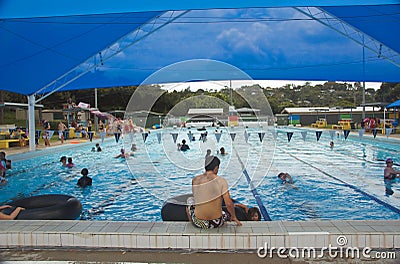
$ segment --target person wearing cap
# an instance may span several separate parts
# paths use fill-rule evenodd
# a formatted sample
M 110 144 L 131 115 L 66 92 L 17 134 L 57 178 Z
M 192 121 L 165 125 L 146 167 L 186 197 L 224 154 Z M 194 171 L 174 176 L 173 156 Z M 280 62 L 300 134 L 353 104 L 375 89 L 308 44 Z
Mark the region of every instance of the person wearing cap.
M 386 166 L 384 170 L 384 175 L 385 191 L 386 195 L 391 195 L 395 192 L 392 189 L 392 184 L 394 180 L 396 177 L 400 177 L 400 171 L 393 169 L 393 161 L 391 158 L 387 158 L 389 159 L 386 159 Z

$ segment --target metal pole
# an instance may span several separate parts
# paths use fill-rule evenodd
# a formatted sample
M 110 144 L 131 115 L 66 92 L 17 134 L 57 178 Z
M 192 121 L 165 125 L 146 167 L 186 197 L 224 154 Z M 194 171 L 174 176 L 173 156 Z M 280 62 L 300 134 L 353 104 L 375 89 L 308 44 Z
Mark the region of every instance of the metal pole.
M 97 88 L 95 88 L 95 107 L 97 111 L 98 109 L 98 102 L 97 100 L 98 96 L 97 92 Z M 97 115 L 94 115 L 95 131 L 98 131 L 98 120 Z
M 28 95 L 28 110 L 29 130 L 29 147 L 30 151 L 34 151 L 36 149 L 35 138 L 36 134 L 35 127 L 35 107 L 34 109 L 35 103 L 35 97 L 34 95 L 30 95 L 29 97 Z
M 362 113 L 362 119 L 364 120 L 366 115 L 365 112 L 365 102 L 366 104 L 365 99 L 365 52 L 364 39 L 364 35 L 363 37 L 363 83 L 362 100 L 362 104 L 363 108 Z
M 384 106 L 384 115 L 383 126 L 382 130 L 383 129 L 382 131 L 384 132 L 381 134 L 385 134 L 386 133 L 385 129 L 386 131 L 386 106 Z
M 232 92 L 232 88 L 231 79 L 230 81 L 230 86 L 229 84 L 230 92 L 230 105 L 233 106 L 233 101 Z

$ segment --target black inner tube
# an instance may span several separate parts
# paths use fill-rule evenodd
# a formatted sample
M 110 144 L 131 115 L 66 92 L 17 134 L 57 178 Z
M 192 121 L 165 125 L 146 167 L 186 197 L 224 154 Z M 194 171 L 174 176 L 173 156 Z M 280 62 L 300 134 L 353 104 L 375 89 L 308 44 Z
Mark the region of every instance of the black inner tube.
M 163 221 L 189 221 L 186 211 L 186 202 L 188 197 L 192 196 L 192 194 L 186 194 L 184 195 L 176 196 L 167 200 L 162 207 L 161 212 L 161 216 Z M 235 206 L 235 213 L 237 218 L 241 221 L 247 221 L 249 220 L 245 211 L 243 208 Z M 226 212 L 228 212 L 226 206 L 222 206 L 222 209 Z
M 34 196 L 17 200 L 7 204 L 13 207 L 2 210 L 2 212 L 6 214 L 10 214 L 16 207 L 22 207 L 26 210 L 21 211 L 15 219 L 36 220 L 73 220 L 77 219 L 80 215 L 82 211 L 82 205 L 79 200 L 72 196 L 59 194 L 50 194 L 48 195 L 44 195 Z

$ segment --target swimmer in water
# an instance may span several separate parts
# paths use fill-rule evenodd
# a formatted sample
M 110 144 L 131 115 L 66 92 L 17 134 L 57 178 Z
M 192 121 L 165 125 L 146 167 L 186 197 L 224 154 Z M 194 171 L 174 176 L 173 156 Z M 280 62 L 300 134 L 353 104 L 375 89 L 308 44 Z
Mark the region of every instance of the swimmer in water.
M 129 156 L 133 156 L 133 153 L 126 153 L 124 149 L 125 148 L 121 148 L 120 152 L 122 152 L 118 155 L 114 157 L 117 158 L 128 158 Z
M 69 157 L 68 159 L 68 163 L 65 165 L 69 168 L 73 168 L 75 164 L 72 162 L 72 157 Z
M 393 166 L 393 161 L 391 158 L 387 158 L 389 159 L 386 159 L 386 166 L 384 170 L 384 175 L 385 191 L 386 195 L 391 195 L 395 192 L 392 189 L 392 185 L 395 179 L 396 178 L 400 177 L 400 171 L 394 170 L 392 166 Z
M 67 167 L 67 157 L 66 156 L 62 156 L 60 159 L 60 163 L 61 162 L 63 167 Z
M 330 141 L 330 148 L 333 149 L 334 147 L 334 142 L 332 141 Z
M 247 217 L 249 221 L 260 221 L 261 219 L 261 215 L 259 209 L 256 207 L 252 207 L 248 209 L 247 213 Z
M 91 186 L 92 184 L 92 180 L 88 175 L 88 170 L 87 168 L 83 168 L 81 171 L 82 177 L 78 180 L 77 185 L 81 187 Z
M 290 174 L 282 172 L 278 174 L 278 178 L 283 181 L 281 182 L 284 184 L 292 184 L 294 182 L 291 176 L 290 175 Z

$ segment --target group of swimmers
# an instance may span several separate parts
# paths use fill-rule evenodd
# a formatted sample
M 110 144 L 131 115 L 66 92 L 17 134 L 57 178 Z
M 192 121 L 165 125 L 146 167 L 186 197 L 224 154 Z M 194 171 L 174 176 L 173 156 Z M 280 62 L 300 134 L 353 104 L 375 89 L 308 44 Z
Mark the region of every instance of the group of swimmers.
M 83 168 L 81 171 L 82 177 L 78 180 L 77 185 L 81 187 L 91 186 L 92 184 L 92 180 L 88 175 L 88 170 L 87 168 Z M 60 163 L 61 162 L 63 167 L 72 168 L 76 165 L 72 162 L 72 157 L 67 158 L 66 156 L 62 156 L 60 159 Z
M 81 173 L 82 177 L 78 180 L 77 185 L 81 187 L 91 186 L 92 184 L 92 178 L 91 178 L 88 176 L 89 172 L 87 168 L 83 168 L 81 171 Z M 61 162 L 63 167 L 72 168 L 75 166 L 71 157 L 62 156 L 60 159 L 60 163 Z M 100 152 L 103 150 L 102 149 L 99 144 L 100 143 L 96 143 L 95 147 L 92 148 L 92 152 Z
M 134 143 L 132 143 L 131 150 L 131 152 L 126 152 L 124 148 L 121 148 L 120 153 L 116 156 L 114 157 L 117 158 L 121 158 L 125 159 L 131 156 L 134 156 L 134 151 L 138 150 L 137 149 L 136 144 Z

